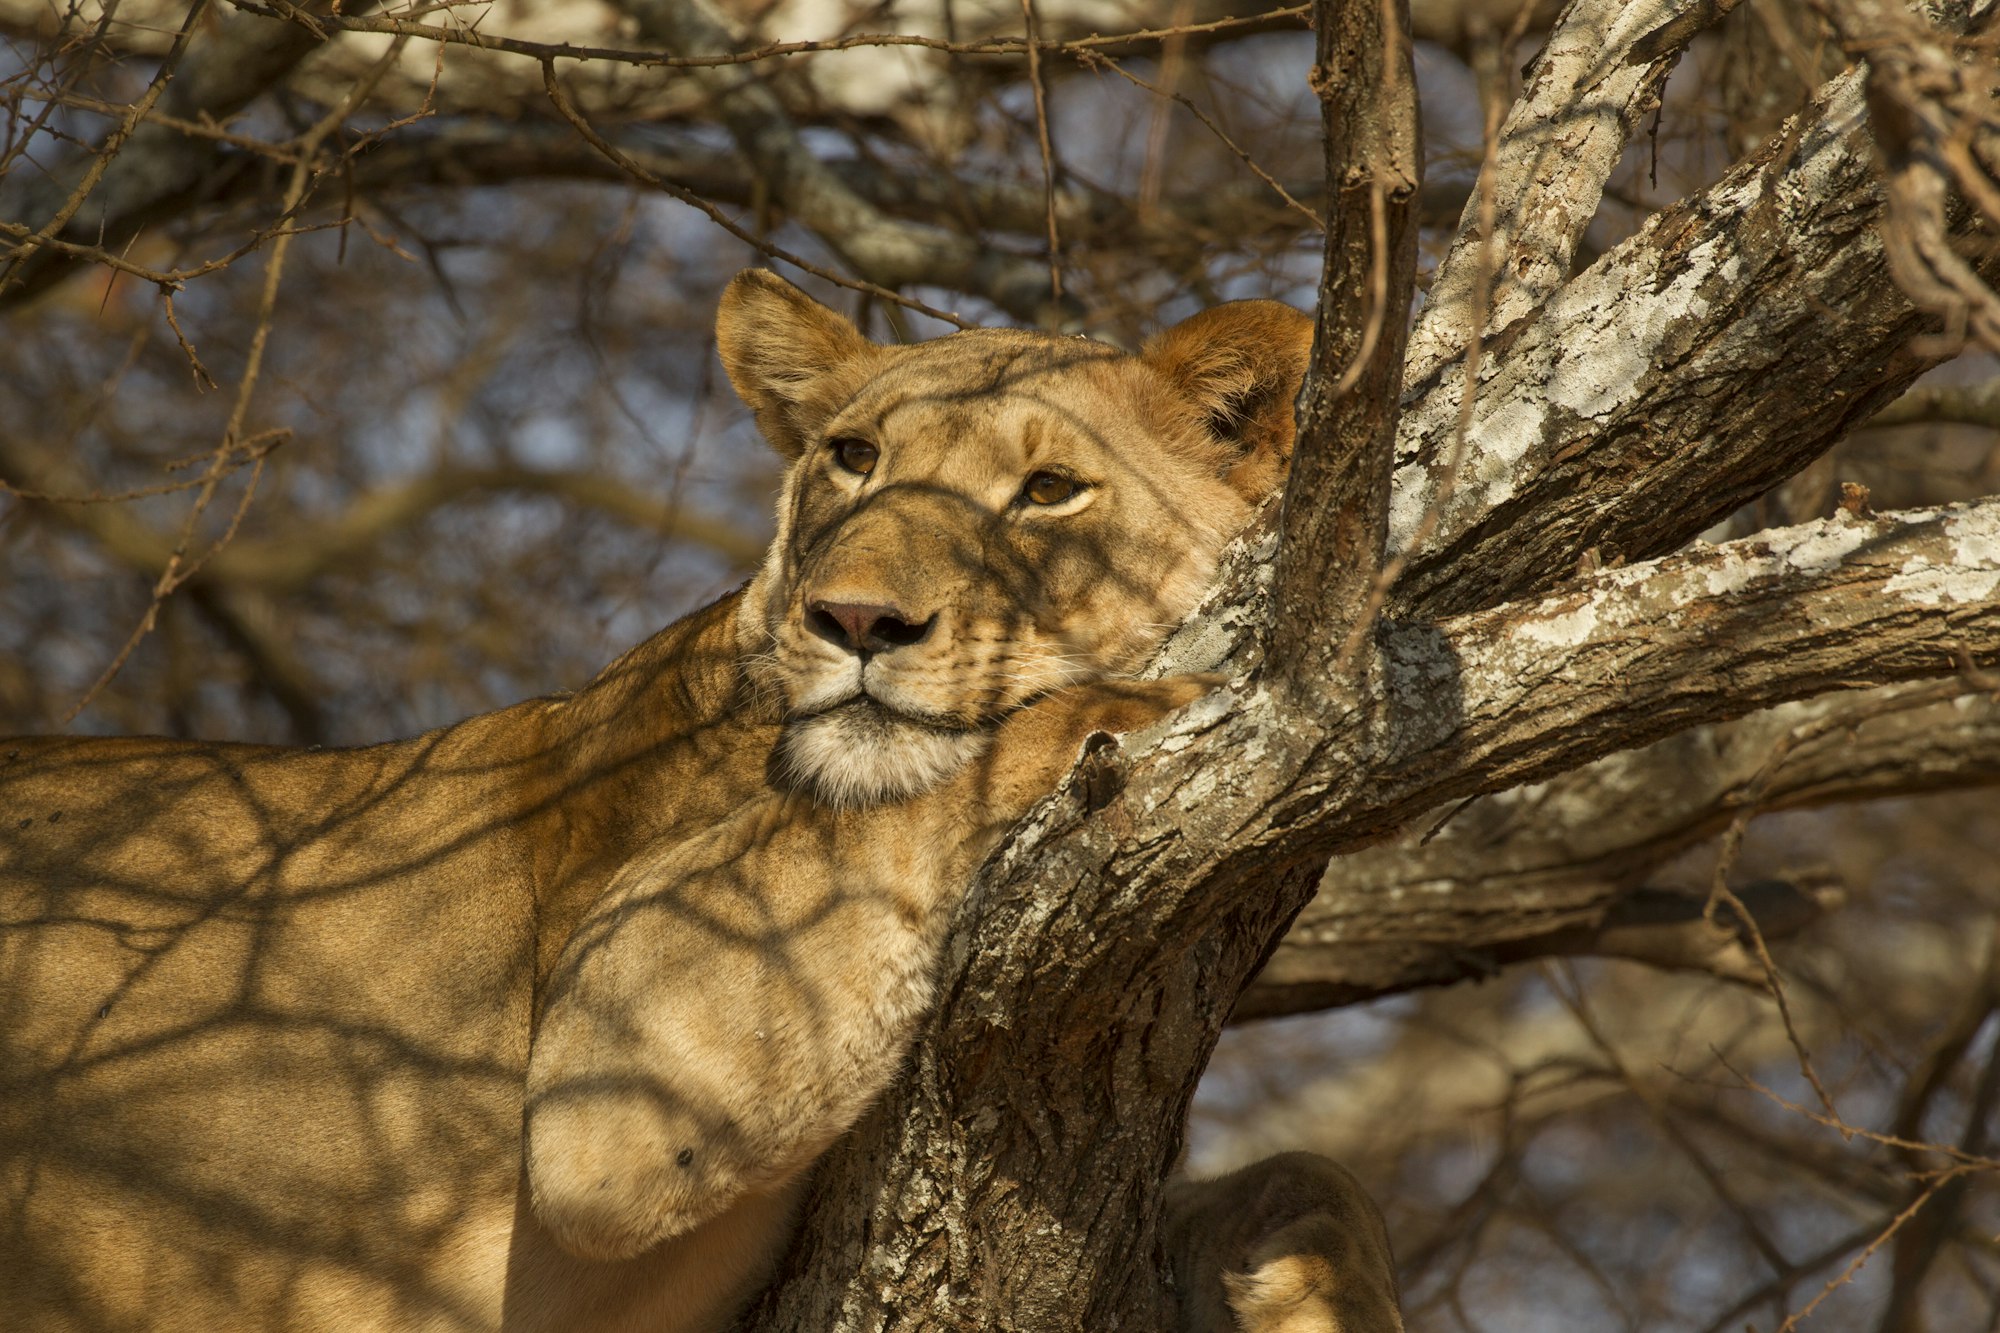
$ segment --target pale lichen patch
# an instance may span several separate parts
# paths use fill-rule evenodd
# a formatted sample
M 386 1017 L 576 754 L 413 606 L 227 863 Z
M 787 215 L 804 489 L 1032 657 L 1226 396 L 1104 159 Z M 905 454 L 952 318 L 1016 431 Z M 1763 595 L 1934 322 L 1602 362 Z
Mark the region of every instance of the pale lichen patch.
M 1921 605 L 1934 606 L 1946 602 L 1967 603 L 1988 601 L 2000 585 L 2000 569 L 1936 565 L 1920 557 L 1914 557 L 1904 565 L 1903 569 L 1885 583 L 1883 591 Z
M 1588 641 L 1599 626 L 1598 607 L 1594 598 L 1568 611 L 1554 614 L 1530 614 L 1515 626 L 1515 637 L 1520 640 L 1562 649 L 1574 648 Z
M 1871 526 L 1832 519 L 1820 520 L 1767 534 L 1764 542 L 1789 570 L 1807 573 L 1822 572 L 1834 568 L 1877 534 Z
M 1702 563 L 1667 591 L 1670 604 L 1680 608 L 1708 598 L 1724 598 L 1748 591 L 1760 583 L 1789 575 L 1822 573 L 1837 567 L 1878 533 L 1873 526 L 1837 518 L 1819 520 L 1791 528 L 1768 531 L 1749 538 L 1723 544 L 1699 554 Z
M 1165 732 L 1159 744 L 1160 750 L 1171 753 L 1185 749 L 1199 737 L 1224 719 L 1234 705 L 1236 697 L 1227 687 L 1217 689 L 1179 710 L 1165 724 Z
M 1954 541 L 1954 562 L 1960 566 L 2000 568 L 2000 513 L 1989 506 L 1981 506 L 1967 511 L 1947 521 L 1947 530 Z
M 1973 508 L 1936 511 L 1947 515 L 1943 528 L 1951 543 L 1952 564 L 1944 565 L 1921 556 L 1913 556 L 1884 585 L 1884 591 L 1921 605 L 1937 605 L 1944 602 L 1967 603 L 1989 601 L 2000 586 L 2000 506 L 1982 505 Z
M 1725 560 L 1718 564 L 1699 571 L 1698 584 L 1696 579 L 1686 580 L 1672 592 L 1671 600 L 1679 607 L 1705 598 L 1721 598 L 1743 591 L 1765 573 L 1749 561 Z

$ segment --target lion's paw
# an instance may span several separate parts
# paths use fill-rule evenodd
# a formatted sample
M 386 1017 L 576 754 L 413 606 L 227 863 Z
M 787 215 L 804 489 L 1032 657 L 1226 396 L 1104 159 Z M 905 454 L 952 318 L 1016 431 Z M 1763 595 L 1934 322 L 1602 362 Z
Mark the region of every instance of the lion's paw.
M 1219 674 L 1188 674 L 1152 680 L 1125 680 L 1101 682 L 1088 688 L 1078 714 L 1078 724 L 1089 732 L 1125 734 L 1145 729 L 1178 710 L 1202 698 L 1229 678 Z

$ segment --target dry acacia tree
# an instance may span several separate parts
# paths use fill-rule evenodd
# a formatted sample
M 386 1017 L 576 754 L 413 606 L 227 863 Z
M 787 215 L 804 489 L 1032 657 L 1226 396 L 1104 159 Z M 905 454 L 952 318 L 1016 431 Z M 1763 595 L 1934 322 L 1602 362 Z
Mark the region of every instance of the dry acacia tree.
M 1210 1115 L 1266 1149 L 1277 1136 L 1338 1150 L 1377 1188 L 1401 1247 L 1414 1326 L 1773 1327 L 1818 1317 L 1889 1330 L 1992 1326 L 2000 1307 L 1992 1130 L 2000 1073 L 1992 803 L 1874 805 L 1833 825 L 1750 823 L 1760 811 L 1978 786 L 2000 774 L 2000 501 L 1991 500 L 1996 394 L 1962 379 L 2000 340 L 1991 235 L 2000 222 L 2000 65 L 1984 0 L 1577 0 L 1565 7 L 1334 2 L 1234 19 L 1210 4 L 864 9 L 799 45 L 780 10 L 669 0 L 493 12 L 213 1 L 57 10 L 0 0 L 15 64 L 0 186 L 0 469 L 15 497 L 0 513 L 0 699 L 9 728 L 45 725 L 87 696 L 86 724 L 349 741 L 435 720 L 567 678 L 755 559 L 759 476 L 708 417 L 702 306 L 745 247 L 855 292 L 861 314 L 892 333 L 1001 317 L 1131 337 L 1160 311 L 1233 295 L 1316 292 L 1318 333 L 1291 482 L 1159 669 L 1227 671 L 1233 681 L 1159 734 L 1097 749 L 1001 850 L 965 902 L 907 1078 L 823 1167 L 787 1274 L 745 1323 L 759 1329 L 1160 1328 L 1173 1301 L 1154 1232 L 1196 1084 L 1230 1021 L 1311 1014 L 1450 983 L 1369 1010 L 1367 1034 L 1326 1041 L 1286 1026 L 1237 1037 Z M 1108 84 L 1139 99 L 1135 118 L 1093 126 Z M 1887 873 L 1916 847 L 1931 855 L 1914 886 Z M 1317 134 L 1269 109 L 1317 108 Z

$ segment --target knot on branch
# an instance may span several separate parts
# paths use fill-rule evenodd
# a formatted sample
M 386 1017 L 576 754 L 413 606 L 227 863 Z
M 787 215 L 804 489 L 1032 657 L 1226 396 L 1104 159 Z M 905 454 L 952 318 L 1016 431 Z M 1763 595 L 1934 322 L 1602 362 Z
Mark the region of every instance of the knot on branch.
M 1074 788 L 1085 810 L 1091 814 L 1102 810 L 1121 794 L 1127 784 L 1127 775 L 1120 757 L 1120 746 L 1116 736 L 1105 732 L 1095 732 L 1085 739 L 1082 756 L 1075 771 Z

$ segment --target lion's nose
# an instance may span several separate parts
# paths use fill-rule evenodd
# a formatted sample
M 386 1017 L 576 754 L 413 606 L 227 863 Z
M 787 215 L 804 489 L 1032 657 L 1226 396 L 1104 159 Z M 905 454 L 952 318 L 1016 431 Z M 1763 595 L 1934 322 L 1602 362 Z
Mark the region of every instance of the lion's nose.
M 815 600 L 809 603 L 806 620 L 812 630 L 827 639 L 864 655 L 916 644 L 924 639 L 935 624 L 935 614 L 919 624 L 898 608 L 886 605 L 836 602 Z

